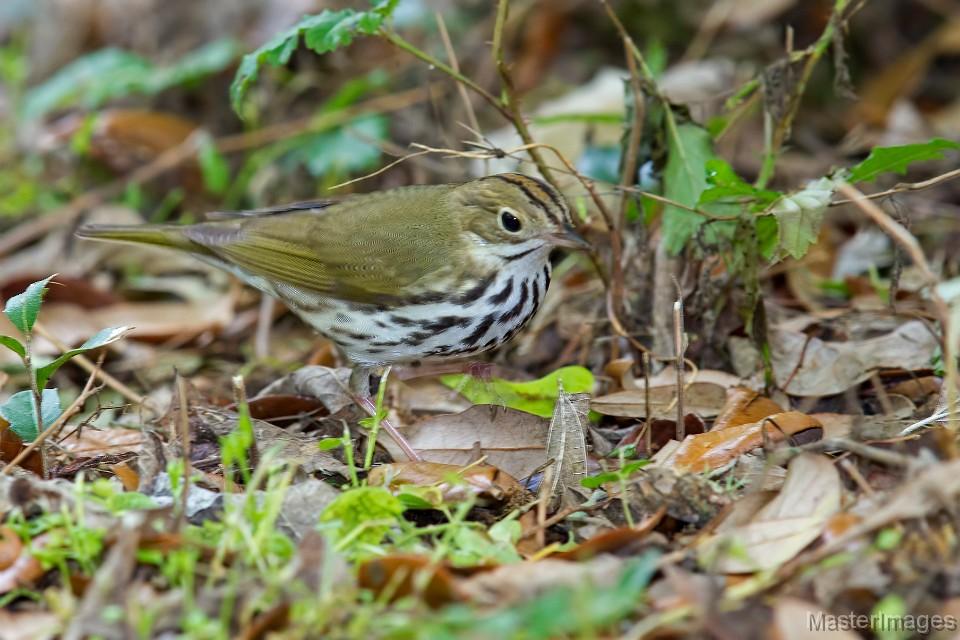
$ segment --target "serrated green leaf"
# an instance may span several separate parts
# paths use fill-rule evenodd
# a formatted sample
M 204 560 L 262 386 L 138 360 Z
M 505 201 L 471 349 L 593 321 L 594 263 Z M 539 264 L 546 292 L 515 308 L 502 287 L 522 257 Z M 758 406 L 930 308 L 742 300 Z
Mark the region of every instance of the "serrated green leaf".
M 715 157 L 711 138 L 706 130 L 694 123 L 684 123 L 673 127 L 668 127 L 668 158 L 664 173 L 665 197 L 684 205 L 695 207 L 707 185 L 707 162 Z M 675 255 L 680 252 L 688 241 L 705 221 L 703 215 L 672 205 L 666 205 L 663 212 L 663 240 L 668 251 Z
M 955 150 L 960 150 L 960 142 L 953 141 L 940 138 L 936 138 L 927 142 L 896 146 L 874 148 L 866 159 L 848 170 L 847 180 L 852 183 L 873 181 L 882 173 L 893 172 L 904 174 L 912 163 L 944 158 L 944 151 Z
M 441 377 L 441 383 L 455 390 L 475 404 L 489 404 L 500 405 L 548 418 L 552 416 L 558 393 L 558 382 L 562 384 L 564 390 L 568 393 L 591 393 L 594 386 L 594 375 L 587 369 L 577 366 L 567 366 L 559 369 L 537 380 L 522 382 L 516 382 L 495 378 L 487 382 L 465 374 L 447 375 Z
M 21 293 L 10 298 L 6 303 L 4 313 L 17 329 L 26 334 L 30 333 L 36 321 L 48 283 L 55 276 L 50 276 L 42 280 L 32 283 Z
M 779 244 L 779 225 L 776 217 L 767 215 L 756 218 L 756 233 L 759 251 L 762 257 L 767 260 L 773 259 Z
M 25 390 L 12 395 L 0 408 L 0 415 L 10 424 L 10 428 L 18 435 L 23 442 L 32 442 L 39 434 L 31 390 Z M 41 405 L 42 421 L 45 429 L 54 423 L 61 413 L 61 406 L 58 392 L 54 389 L 44 389 L 41 394 Z
M 279 34 L 259 48 L 243 57 L 230 89 L 231 103 L 235 111 L 239 113 L 246 93 L 258 76 L 260 67 L 264 65 L 277 66 L 286 65 L 302 39 L 306 47 L 320 55 L 350 44 L 356 36 L 371 35 L 377 32 L 396 7 L 398 0 L 377 0 L 369 11 L 358 11 L 347 9 L 337 11 L 327 10 L 315 15 L 306 16 L 293 26 Z
M 124 326 L 103 329 L 87 340 L 81 345 L 64 353 L 48 364 L 37 369 L 36 374 L 38 388 L 44 388 L 51 377 L 62 365 L 75 356 L 107 345 L 119 339 L 133 328 Z
M 774 204 L 771 210 L 778 223 L 780 248 L 794 258 L 800 258 L 805 255 L 810 245 L 816 242 L 823 216 L 836 188 L 835 181 L 830 178 L 823 178 L 811 182 L 802 190 L 784 196 Z
M 237 44 L 230 40 L 217 40 L 188 53 L 170 65 L 160 67 L 134 53 L 114 48 L 102 49 L 83 56 L 61 69 L 45 82 L 30 90 L 25 96 L 22 112 L 24 117 L 33 119 L 41 117 L 55 109 L 67 106 L 78 106 L 89 109 L 95 108 L 110 100 L 131 95 L 154 95 L 171 87 L 183 85 L 226 69 L 236 58 L 239 50 Z
M 0 346 L 4 346 L 12 351 L 22 358 L 26 356 L 26 351 L 24 345 L 20 343 L 20 341 L 10 336 L 0 335 Z
M 727 198 L 735 198 L 750 199 L 762 205 L 768 204 L 783 195 L 775 191 L 756 188 L 739 176 L 727 162 L 719 158 L 714 158 L 707 161 L 706 166 L 706 177 L 708 186 L 700 195 L 698 203 L 700 206 Z

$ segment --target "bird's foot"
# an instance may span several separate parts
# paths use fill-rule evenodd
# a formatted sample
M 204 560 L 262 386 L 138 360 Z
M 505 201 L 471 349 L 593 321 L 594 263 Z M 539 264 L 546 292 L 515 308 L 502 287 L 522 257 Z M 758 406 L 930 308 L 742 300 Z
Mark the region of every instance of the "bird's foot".
M 407 457 L 412 461 L 417 462 L 423 461 L 423 459 L 415 450 L 392 423 L 387 417 L 380 420 L 380 428 L 390 436 Z M 376 415 L 376 405 L 373 399 L 369 396 L 357 396 L 355 399 L 358 405 L 371 416 Z
M 371 416 L 377 415 L 376 403 L 371 395 L 370 378 L 373 368 L 368 366 L 358 366 L 354 368 L 350 380 L 350 391 L 355 403 Z M 422 458 L 402 435 L 389 419 L 383 417 L 380 421 L 380 428 L 390 436 L 405 455 L 412 461 L 419 462 Z

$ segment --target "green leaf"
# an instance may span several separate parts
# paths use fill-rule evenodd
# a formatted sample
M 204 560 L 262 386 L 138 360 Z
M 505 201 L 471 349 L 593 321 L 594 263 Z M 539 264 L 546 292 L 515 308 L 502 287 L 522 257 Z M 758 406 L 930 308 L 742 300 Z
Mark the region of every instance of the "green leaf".
M 25 390 L 12 395 L 0 408 L 0 415 L 10 424 L 10 428 L 18 435 L 23 442 L 32 442 L 39 434 L 31 390 Z M 43 389 L 41 396 L 41 405 L 42 421 L 45 428 L 49 427 L 61 414 L 61 406 L 58 392 L 54 389 Z
M 776 217 L 772 216 L 761 216 L 756 218 L 756 233 L 759 250 L 762 257 L 768 260 L 773 258 L 779 245 L 779 225 Z
M 282 32 L 254 51 L 243 57 L 230 89 L 231 103 L 235 111 L 239 113 L 246 93 L 257 78 L 261 65 L 282 66 L 287 64 L 299 45 L 301 36 L 307 48 L 319 54 L 330 52 L 351 43 L 356 36 L 371 35 L 377 32 L 396 7 L 398 0 L 377 0 L 369 11 L 358 11 L 347 9 L 337 11 L 325 10 L 318 14 L 305 17 L 292 27 Z
M 42 302 L 43 297 L 47 290 L 47 285 L 54 276 L 50 276 L 42 280 L 30 284 L 25 291 L 10 298 L 6 303 L 4 313 L 17 329 L 26 334 L 30 333 L 36 321 Z
M 62 354 L 54 360 L 36 371 L 37 383 L 38 388 L 44 388 L 49 380 L 58 369 L 69 360 L 77 355 L 97 349 L 116 341 L 129 332 L 133 328 L 124 326 L 104 329 L 98 332 L 78 347 Z
M 782 195 L 778 192 L 770 190 L 759 189 L 750 184 L 737 174 L 727 162 L 719 158 L 714 158 L 706 162 L 706 178 L 709 186 L 700 195 L 698 202 L 701 206 L 710 203 L 729 198 L 748 199 L 764 205 L 768 204 Z
M 592 391 L 594 386 L 594 375 L 587 369 L 577 366 L 567 366 L 559 369 L 540 379 L 526 382 L 514 382 L 496 378 L 487 382 L 465 374 L 447 375 L 441 377 L 441 382 L 460 393 L 474 404 L 496 404 L 548 418 L 552 416 L 558 393 L 558 382 L 562 383 L 564 390 L 568 393 L 587 393 Z
M 343 176 L 372 167 L 376 164 L 383 152 L 377 142 L 385 140 L 388 132 L 388 120 L 382 116 L 370 115 L 355 119 L 345 126 L 332 131 L 324 132 L 303 137 L 297 146 L 287 153 L 284 162 L 305 166 L 312 176 L 332 175 Z
M 375 545 L 380 543 L 393 524 L 397 523 L 405 508 L 400 500 L 383 487 L 368 486 L 355 488 L 344 492 L 326 507 L 320 516 L 320 522 L 336 525 L 332 532 L 336 544 L 349 536 L 350 546 L 361 544 Z
M 344 445 L 344 441 L 342 437 L 334 438 L 324 438 L 318 441 L 318 449 L 322 451 L 327 451 L 342 447 Z
M 24 98 L 22 116 L 36 120 L 53 110 L 67 106 L 78 106 L 89 109 L 95 108 L 110 100 L 132 95 L 154 95 L 169 88 L 190 83 L 226 69 L 236 59 L 239 50 L 237 44 L 230 40 L 217 40 L 186 54 L 173 64 L 158 67 L 146 59 L 130 52 L 114 48 L 102 49 L 83 56 L 60 70 L 45 82 L 29 91 Z
M 0 335 L 0 345 L 6 347 L 18 355 L 19 357 L 24 358 L 26 354 L 25 347 L 17 339 L 10 336 Z
M 935 138 L 928 142 L 888 147 L 882 147 L 874 148 L 866 159 L 849 169 L 847 179 L 850 183 L 867 182 L 872 181 L 882 173 L 893 172 L 904 174 L 911 163 L 944 158 L 944 151 L 955 150 L 960 150 L 960 142 L 953 141 L 940 138 Z
M 198 158 L 204 184 L 206 190 L 215 195 L 222 195 L 230 184 L 230 170 L 229 165 L 222 153 L 218 149 L 209 135 L 203 135 L 200 139 Z
M 773 205 L 771 212 L 776 218 L 778 223 L 780 248 L 794 258 L 801 258 L 817 239 L 823 215 L 836 189 L 836 181 L 830 178 L 822 178 L 811 182 L 802 190 L 784 196 Z
M 665 197 L 684 205 L 695 207 L 707 185 L 707 162 L 715 157 L 711 138 L 706 130 L 694 123 L 685 123 L 672 127 L 668 124 L 668 158 L 664 173 Z M 666 247 L 671 254 L 678 254 L 706 219 L 702 215 L 673 205 L 666 205 L 663 212 L 663 237 Z

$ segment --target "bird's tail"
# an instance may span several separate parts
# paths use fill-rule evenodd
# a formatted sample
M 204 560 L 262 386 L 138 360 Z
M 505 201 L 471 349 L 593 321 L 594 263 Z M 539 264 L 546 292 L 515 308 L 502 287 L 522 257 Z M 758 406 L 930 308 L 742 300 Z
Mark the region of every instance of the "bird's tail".
M 176 225 L 106 225 L 95 224 L 82 226 L 77 232 L 78 237 L 90 239 L 152 245 L 172 248 L 195 253 L 207 253 L 202 246 L 189 239 L 183 232 L 184 227 Z

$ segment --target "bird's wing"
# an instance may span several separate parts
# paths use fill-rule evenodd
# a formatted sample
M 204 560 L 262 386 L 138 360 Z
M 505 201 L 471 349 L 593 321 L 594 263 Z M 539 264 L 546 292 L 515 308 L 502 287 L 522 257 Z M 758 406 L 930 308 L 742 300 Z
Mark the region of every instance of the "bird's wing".
M 450 220 L 441 215 L 445 190 L 433 187 L 429 189 L 408 188 L 349 198 L 321 209 L 291 208 L 283 211 L 272 209 L 265 215 L 245 216 L 195 225 L 184 229 L 184 236 L 221 260 L 236 266 L 243 272 L 307 292 L 358 302 L 388 304 L 423 290 L 434 276 L 450 266 L 449 256 L 442 249 L 451 247 L 458 236 L 442 222 Z
M 218 211 L 208 212 L 205 217 L 209 220 L 227 220 L 232 219 L 257 217 L 280 214 L 289 213 L 296 211 L 321 210 L 337 204 L 340 201 L 336 199 L 323 199 L 284 204 L 285 205 L 267 207 L 255 209 L 235 211 Z

